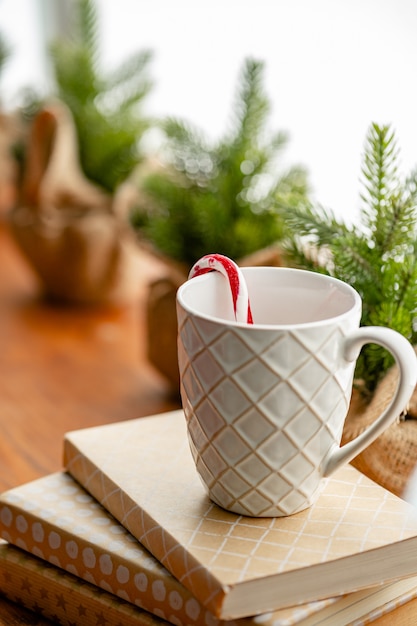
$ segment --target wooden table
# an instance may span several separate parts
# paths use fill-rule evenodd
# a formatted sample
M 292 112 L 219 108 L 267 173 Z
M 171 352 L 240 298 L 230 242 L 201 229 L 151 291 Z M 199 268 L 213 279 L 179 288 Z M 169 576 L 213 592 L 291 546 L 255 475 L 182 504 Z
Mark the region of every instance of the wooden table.
M 180 408 L 178 396 L 172 393 L 164 380 L 147 362 L 144 316 L 144 303 L 147 281 L 157 270 L 145 256 L 138 301 L 122 309 L 77 307 L 48 304 L 41 297 L 37 280 L 11 239 L 6 221 L 0 221 L 0 491 L 62 469 L 62 441 L 65 431 L 133 418 Z M 0 624 L 44 624 L 44 620 L 26 614 L 6 601 L 0 604 Z
M 38 282 L 11 240 L 6 221 L 0 222 L 0 492 L 61 469 L 62 440 L 66 431 L 148 415 L 179 408 L 179 399 L 146 360 L 146 340 L 144 318 L 144 306 L 147 282 L 159 269 L 144 257 L 142 285 L 137 303 L 122 309 L 97 308 L 93 309 L 49 304 L 41 299 Z M 27 625 L 47 626 L 50 622 L 5 600 L 0 600 L 0 626 Z M 373 623 L 378 626 L 411 626 L 417 623 L 417 600 Z

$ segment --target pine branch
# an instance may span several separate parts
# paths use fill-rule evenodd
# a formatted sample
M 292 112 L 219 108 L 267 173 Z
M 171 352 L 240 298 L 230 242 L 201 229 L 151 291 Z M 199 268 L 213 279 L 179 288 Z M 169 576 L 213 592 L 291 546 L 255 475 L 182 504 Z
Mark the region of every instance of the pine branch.
M 277 210 L 284 207 L 296 211 L 304 203 L 309 191 L 307 181 L 307 172 L 305 168 L 298 166 L 294 166 L 286 170 L 276 182 L 274 190 L 274 205 Z
M 367 291 L 369 288 L 373 293 L 373 288 L 377 285 L 380 280 L 379 268 L 375 263 L 374 251 L 370 246 L 365 236 L 357 232 L 351 232 L 341 237 L 336 237 L 331 244 L 331 248 L 333 253 L 334 275 L 351 284 L 356 287 L 359 291 Z M 368 291 L 368 299 L 371 293 Z
M 87 51 L 93 67 L 96 70 L 99 53 L 98 48 L 98 16 L 96 6 L 93 0 L 78 0 L 76 11 L 76 27 L 75 32 L 76 42 L 79 47 Z
M 380 226 L 380 251 L 382 254 L 396 256 L 407 251 L 415 239 L 416 233 L 416 200 L 407 198 L 403 199 L 398 196 L 394 196 L 390 198 L 390 205 L 385 217 Z
M 111 101 L 111 108 L 115 111 L 121 106 L 126 107 L 136 103 L 147 95 L 152 86 L 152 82 L 147 75 L 147 71 L 149 64 L 152 59 L 152 53 L 148 50 L 144 50 L 133 54 L 121 63 L 111 72 L 106 74 L 104 81 L 103 90 L 107 99 Z M 122 92 L 122 97 L 118 96 L 118 92 Z
M 333 213 L 327 210 L 321 205 L 314 206 L 311 204 L 301 203 L 296 207 L 292 207 L 287 204 L 280 205 L 278 210 L 283 220 L 291 233 L 296 233 L 297 237 L 301 237 L 305 238 L 319 248 L 331 244 L 338 237 L 342 237 L 347 236 L 350 232 L 349 227 L 341 221 L 337 220 Z
M 318 271 L 326 271 L 352 285 L 361 295 L 363 303 L 362 324 L 387 326 L 395 329 L 411 341 L 417 344 L 417 239 L 416 235 L 417 213 L 417 170 L 401 181 L 398 171 L 398 150 L 394 133 L 389 126 L 372 125 L 368 131 L 362 169 L 365 191 L 362 195 L 364 205 L 361 214 L 362 223 L 350 228 L 334 219 L 333 215 L 319 208 L 309 206 L 296 209 L 284 208 L 281 213 L 290 232 L 287 244 L 290 259 L 299 265 Z M 357 362 L 356 377 L 363 381 L 363 391 L 371 395 L 380 379 L 392 363 L 392 356 L 380 346 L 370 344 L 363 348 Z M 303 247 L 306 241 L 316 246 L 315 252 L 307 249 L 308 253 L 303 260 Z M 317 267 L 310 261 L 318 261 Z
M 386 240 L 386 233 L 381 231 L 381 227 L 386 228 L 386 219 L 390 214 L 390 199 L 398 187 L 397 171 L 398 151 L 394 133 L 389 126 L 379 126 L 373 122 L 368 132 L 362 169 L 362 182 L 365 190 L 361 197 L 365 204 L 362 211 L 364 226 L 370 229 L 374 241 L 382 253 L 385 251 L 383 247 Z
M 263 85 L 263 81 L 264 63 L 251 59 L 247 59 L 242 70 L 237 93 L 233 110 L 234 124 L 234 139 L 231 143 L 240 147 L 252 144 L 254 137 L 258 137 L 263 127 L 265 119 L 269 112 L 269 102 L 264 92 Z
M 407 255 L 400 259 L 391 259 L 385 264 L 384 269 L 382 287 L 386 301 L 393 303 L 397 308 L 406 310 L 414 318 L 417 311 L 417 266 L 415 254 L 410 251 Z M 416 334 L 412 323 L 404 334 L 410 338 Z
M 192 175 L 197 166 L 202 173 L 210 172 L 214 164 L 218 159 L 214 149 L 210 146 L 203 132 L 186 122 L 175 118 L 168 118 L 160 125 L 167 137 L 167 143 L 166 148 L 172 162 L 179 171 L 188 172 Z M 187 161 L 190 166 L 190 160 L 192 161 L 191 166 L 187 168 Z
M 282 237 L 283 224 L 276 210 L 277 197 L 284 196 L 294 205 L 307 195 L 306 172 L 301 169 L 286 172 L 281 176 L 275 162 L 277 152 L 285 143 L 284 133 L 271 134 L 268 141 L 263 137 L 269 106 L 262 84 L 263 64 L 247 60 L 240 75 L 236 99 L 233 109 L 233 133 L 228 132 L 217 142 L 210 143 L 200 130 L 181 120 L 167 119 L 163 126 L 167 138 L 164 155 L 168 173 L 162 175 L 158 184 L 154 176 L 143 183 L 151 210 L 144 206 L 134 219 L 141 231 L 166 253 L 171 255 L 175 247 L 176 259 L 191 265 L 196 259 L 213 250 L 237 259 L 274 243 Z M 155 210 L 155 206 L 163 206 L 163 212 Z
M 96 6 L 93 0 L 78 0 L 74 3 L 76 19 L 72 38 L 55 42 L 51 47 L 50 53 L 54 69 L 58 95 L 67 105 L 72 113 L 77 130 L 81 165 L 86 176 L 111 192 L 128 176 L 141 159 L 139 148 L 139 138 L 149 125 L 149 121 L 140 113 L 140 107 L 151 86 L 146 71 L 151 55 L 147 51 L 136 53 L 124 62 L 113 72 L 106 75 L 98 71 L 98 20 Z

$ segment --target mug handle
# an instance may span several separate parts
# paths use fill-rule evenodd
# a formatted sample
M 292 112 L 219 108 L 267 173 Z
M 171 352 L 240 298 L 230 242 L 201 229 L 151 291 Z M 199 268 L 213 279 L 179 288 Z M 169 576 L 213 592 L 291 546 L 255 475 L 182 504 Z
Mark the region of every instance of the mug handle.
M 353 332 L 344 339 L 343 356 L 347 361 L 355 361 L 363 345 L 367 343 L 375 343 L 387 349 L 394 357 L 399 369 L 399 380 L 393 397 L 389 405 L 383 412 L 368 428 L 355 438 L 341 447 L 334 445 L 323 462 L 322 473 L 324 477 L 329 476 L 342 465 L 349 462 L 375 440 L 401 413 L 407 406 L 417 382 L 417 359 L 415 351 L 408 340 L 398 332 L 385 327 L 371 326 L 364 326 Z

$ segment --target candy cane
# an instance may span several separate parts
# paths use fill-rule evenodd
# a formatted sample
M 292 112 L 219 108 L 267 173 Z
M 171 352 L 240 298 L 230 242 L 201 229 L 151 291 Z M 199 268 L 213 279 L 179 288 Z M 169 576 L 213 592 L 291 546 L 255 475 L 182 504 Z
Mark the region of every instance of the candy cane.
M 218 254 L 210 254 L 203 257 L 192 266 L 188 277 L 189 279 L 213 271 L 217 271 L 224 275 L 228 280 L 232 296 L 234 312 L 236 321 L 244 323 L 253 324 L 253 320 L 250 305 L 246 282 L 240 269 L 236 263 L 226 256 Z

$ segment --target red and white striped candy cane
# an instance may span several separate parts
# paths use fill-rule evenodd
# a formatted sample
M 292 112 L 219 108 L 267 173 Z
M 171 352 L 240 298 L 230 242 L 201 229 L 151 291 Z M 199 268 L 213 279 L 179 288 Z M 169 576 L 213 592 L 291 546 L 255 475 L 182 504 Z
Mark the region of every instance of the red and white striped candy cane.
M 247 287 L 243 274 L 237 264 L 229 258 L 220 254 L 208 254 L 195 263 L 191 269 L 188 278 L 190 279 L 203 274 L 213 271 L 218 271 L 228 279 L 232 297 L 235 318 L 237 322 L 253 324 L 253 320 L 250 305 Z

